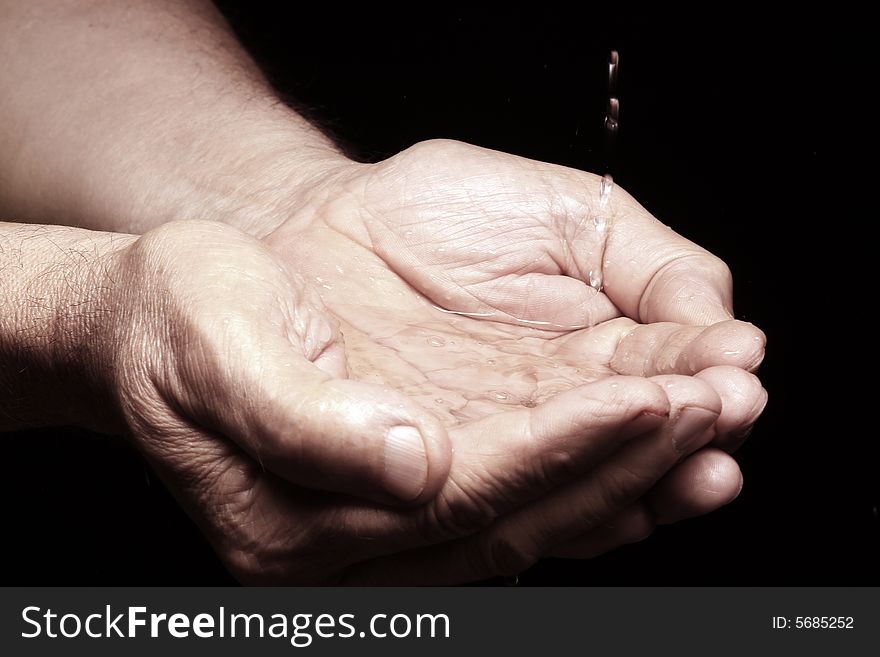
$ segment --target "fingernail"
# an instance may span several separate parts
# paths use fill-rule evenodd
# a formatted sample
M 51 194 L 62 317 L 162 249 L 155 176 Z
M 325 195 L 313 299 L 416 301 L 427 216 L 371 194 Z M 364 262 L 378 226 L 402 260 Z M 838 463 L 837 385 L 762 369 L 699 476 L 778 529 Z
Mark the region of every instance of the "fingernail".
M 681 454 L 688 454 L 697 446 L 705 444 L 711 436 L 706 434 L 714 433 L 713 425 L 717 418 L 719 413 L 698 407 L 685 407 L 679 413 L 672 426 L 672 439 L 674 448 Z
M 387 432 L 384 456 L 384 482 L 387 490 L 401 500 L 411 501 L 417 498 L 425 488 L 427 481 L 428 465 L 424 442 L 419 431 L 412 426 L 394 426 Z
M 744 483 L 744 479 L 742 473 L 740 473 L 739 482 L 738 488 L 735 494 L 728 503 L 732 502 L 734 500 L 739 496 L 742 491 Z

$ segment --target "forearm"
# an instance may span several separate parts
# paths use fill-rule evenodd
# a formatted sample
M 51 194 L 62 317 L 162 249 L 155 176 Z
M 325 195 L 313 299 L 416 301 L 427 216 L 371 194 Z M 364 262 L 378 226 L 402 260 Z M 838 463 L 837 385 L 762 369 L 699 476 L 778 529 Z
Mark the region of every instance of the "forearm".
M 32 226 L 0 222 L 0 431 L 26 427 L 73 424 L 101 430 L 114 423 L 108 414 L 101 361 L 97 356 L 101 350 L 110 351 L 111 345 L 101 344 L 110 309 L 108 299 L 113 285 L 106 266 L 113 254 L 134 241 L 132 236 L 53 226 Z
M 226 221 L 248 230 L 262 224 L 297 187 L 308 187 L 310 179 L 346 161 L 323 135 L 279 101 L 213 6 L 206 0 L 114 0 L 110 2 L 41 0 L 25 3 L 0 0 L 0 153 L 0 213 L 23 221 L 72 224 L 89 228 L 140 233 L 172 219 L 206 219 Z

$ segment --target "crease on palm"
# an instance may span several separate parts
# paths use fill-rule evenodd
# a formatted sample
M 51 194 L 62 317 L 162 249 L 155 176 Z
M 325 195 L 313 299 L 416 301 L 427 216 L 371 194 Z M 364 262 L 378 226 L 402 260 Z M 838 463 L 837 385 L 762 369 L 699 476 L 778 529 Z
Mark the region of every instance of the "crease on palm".
M 293 234 L 276 243 L 285 258 L 296 262 L 305 272 L 306 281 L 317 289 L 330 313 L 337 319 L 345 346 L 348 373 L 351 378 L 387 385 L 405 393 L 451 428 L 486 416 L 520 408 L 531 408 L 564 391 L 617 373 L 609 365 L 622 331 L 599 330 L 601 326 L 577 330 L 544 330 L 511 323 L 481 298 L 477 300 L 496 314 L 492 318 L 459 315 L 457 297 L 449 293 L 451 307 L 443 308 L 409 283 L 410 274 L 419 266 L 418 258 L 395 268 L 364 243 L 326 225 L 316 224 L 306 231 Z M 560 348 L 575 334 L 594 347 L 586 351 Z M 442 284 L 472 297 L 468 288 L 449 276 Z

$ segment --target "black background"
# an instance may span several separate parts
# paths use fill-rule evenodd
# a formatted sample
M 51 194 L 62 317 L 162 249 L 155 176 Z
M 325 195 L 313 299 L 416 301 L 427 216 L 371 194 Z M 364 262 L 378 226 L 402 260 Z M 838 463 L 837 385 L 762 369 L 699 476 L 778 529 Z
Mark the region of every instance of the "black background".
M 815 264 L 796 246 L 811 209 L 785 199 L 809 197 L 828 156 L 811 125 L 819 117 L 812 104 L 823 90 L 795 99 L 786 83 L 814 64 L 816 52 L 799 53 L 791 70 L 786 30 L 759 30 L 747 15 L 636 13 L 599 4 L 564 10 L 545 5 L 524 9 L 441 8 L 400 11 L 298 6 L 225 0 L 219 4 L 280 93 L 337 138 L 356 157 L 375 161 L 426 138 L 445 137 L 597 172 L 605 167 L 602 127 L 606 97 L 606 61 L 612 47 L 620 51 L 621 124 L 615 179 L 659 218 L 726 260 L 734 271 L 737 316 L 759 325 L 768 334 L 769 348 L 761 373 L 771 400 L 747 445 L 738 453 L 746 484 L 737 502 L 709 516 L 660 529 L 648 540 L 587 562 L 545 560 L 521 576 L 520 584 L 657 584 L 674 585 L 879 584 L 876 474 L 869 458 L 870 431 L 845 430 L 835 420 L 849 411 L 834 411 L 817 388 L 828 380 L 827 358 L 817 357 L 815 348 L 842 336 L 815 331 L 826 321 L 819 308 L 791 301 L 815 274 Z M 10 440 L 2 486 L 7 519 L 5 584 L 206 584 L 231 582 L 193 526 L 134 453 L 115 442 L 74 432 L 22 433 Z M 800 347 L 804 331 L 813 337 L 807 351 Z

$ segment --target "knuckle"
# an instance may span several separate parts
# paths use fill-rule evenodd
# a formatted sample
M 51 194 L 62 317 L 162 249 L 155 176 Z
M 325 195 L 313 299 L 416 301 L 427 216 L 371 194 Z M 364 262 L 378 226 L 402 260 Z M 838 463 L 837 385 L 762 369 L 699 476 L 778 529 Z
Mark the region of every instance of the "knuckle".
M 630 465 L 618 464 L 607 475 L 597 482 L 597 491 L 598 503 L 595 507 L 594 514 L 594 526 L 598 520 L 633 502 L 643 491 L 647 490 L 654 484 L 655 478 L 652 474 Z
M 732 273 L 727 263 L 722 260 L 713 254 L 707 253 L 703 265 L 714 279 L 725 284 L 731 284 L 733 279 Z
M 530 479 L 540 485 L 548 485 L 564 481 L 570 481 L 580 476 L 587 465 L 582 457 L 578 459 L 578 455 L 568 450 L 555 450 L 541 454 L 533 464 L 528 466 L 531 473 Z
M 431 156 L 444 156 L 453 155 L 464 150 L 471 150 L 471 146 L 460 141 L 452 139 L 435 138 L 421 141 L 408 148 L 404 153 L 417 157 Z
M 684 375 L 669 374 L 652 377 L 651 381 L 664 389 L 671 405 L 677 408 L 694 406 L 704 408 L 711 411 L 720 412 L 721 408 L 721 399 L 711 384 L 697 377 Z
M 702 278 L 722 283 L 732 281 L 732 274 L 727 264 L 717 256 L 701 248 L 697 248 L 678 254 L 667 263 L 664 268 L 670 273 L 676 274 L 682 272 L 696 272 L 702 275 Z
M 464 142 L 450 139 L 431 139 L 416 143 L 405 150 L 395 155 L 386 162 L 396 167 L 401 167 L 401 170 L 414 174 L 423 170 L 430 169 L 436 173 L 436 169 L 454 163 L 471 156 L 480 149 Z
M 488 532 L 476 542 L 475 546 L 469 553 L 469 566 L 474 573 L 490 576 L 511 576 L 519 573 L 533 565 L 542 555 L 536 544 L 528 538 L 520 535 L 516 536 L 506 531 Z
M 484 496 L 474 493 L 469 485 L 461 485 L 451 477 L 444 488 L 431 503 L 423 507 L 419 524 L 423 538 L 430 543 L 440 542 L 474 534 L 492 524 L 499 516 L 499 512 Z

